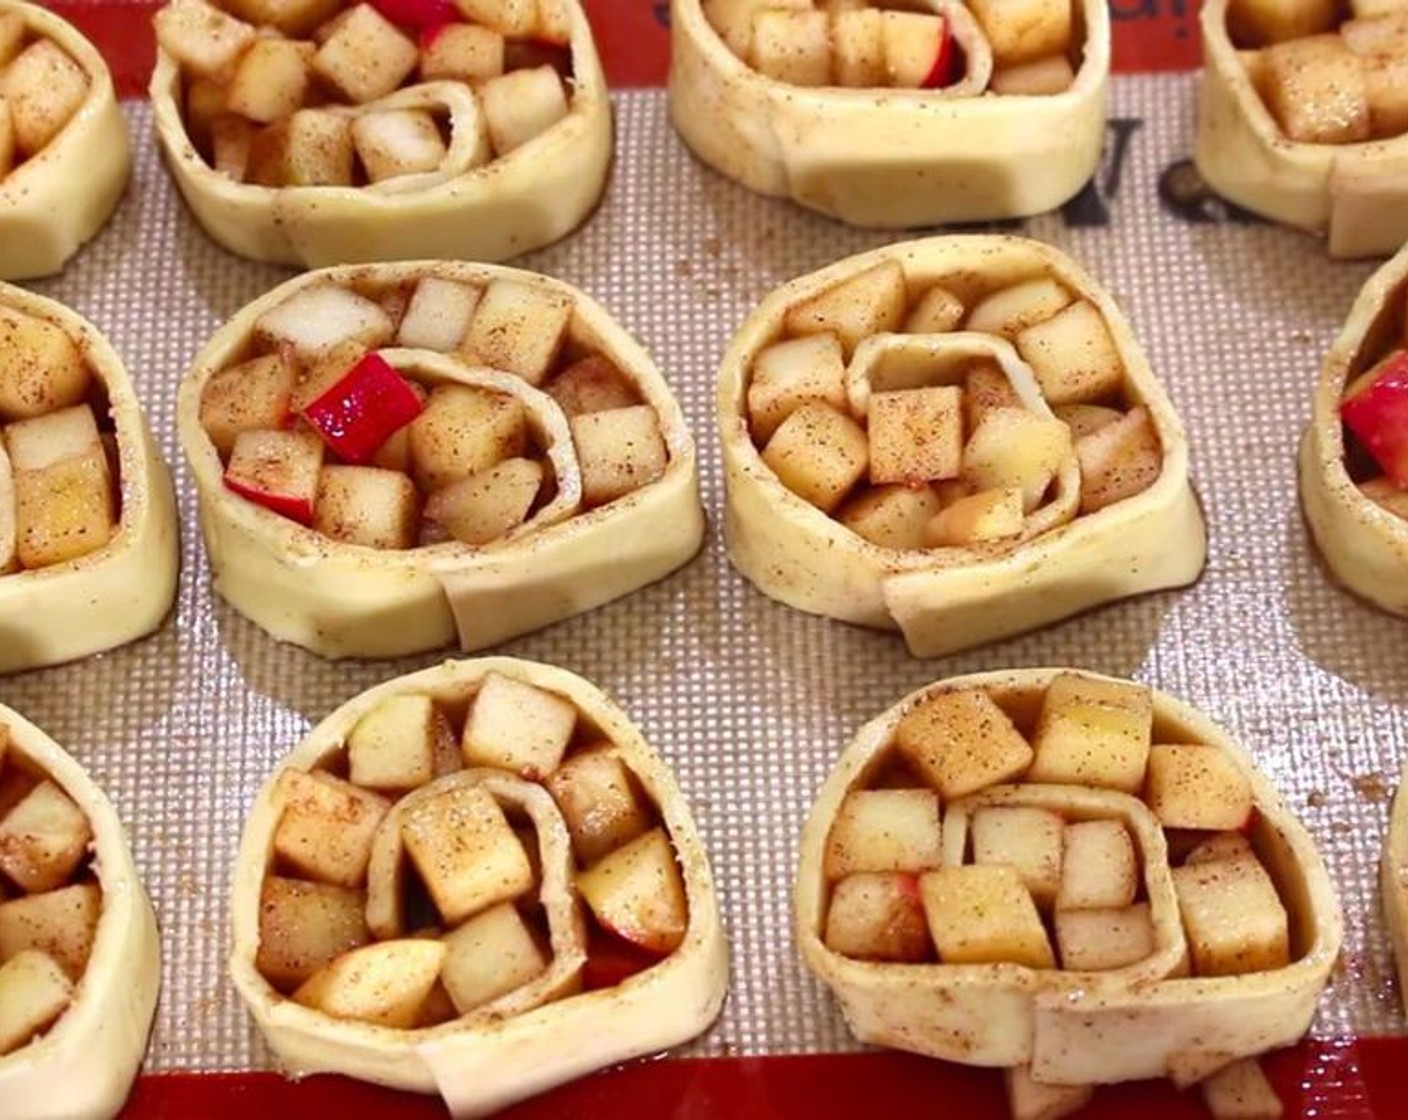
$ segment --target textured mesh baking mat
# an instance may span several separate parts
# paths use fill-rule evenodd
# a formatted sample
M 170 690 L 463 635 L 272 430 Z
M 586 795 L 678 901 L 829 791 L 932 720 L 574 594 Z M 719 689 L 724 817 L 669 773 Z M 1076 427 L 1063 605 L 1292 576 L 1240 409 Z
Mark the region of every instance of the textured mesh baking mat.
M 716 1026 L 688 1052 L 707 1054 L 849 1049 L 853 1045 L 833 1004 L 794 956 L 788 912 L 797 836 L 811 798 L 854 729 L 914 687 L 943 676 L 989 668 L 1063 663 L 1140 678 L 1198 705 L 1246 744 L 1320 840 L 1348 912 L 1347 952 L 1316 1023 L 1320 1035 L 1402 1031 L 1374 878 L 1408 708 L 1404 624 L 1367 608 L 1329 584 L 1307 540 L 1296 500 L 1293 455 L 1319 362 L 1370 267 L 1328 263 L 1314 239 L 1256 224 L 1186 224 L 1159 207 L 1158 176 L 1190 149 L 1193 87 L 1189 77 L 1117 79 L 1112 107 L 1129 147 L 1117 175 L 1111 158 L 1099 179 L 1113 224 L 1091 228 L 1052 214 L 1020 228 L 1071 253 L 1117 295 L 1191 431 L 1195 478 L 1210 517 L 1211 563 L 1197 587 L 1113 605 L 1048 631 L 935 663 L 910 660 L 898 639 L 803 615 L 768 601 L 728 567 L 718 532 L 723 498 L 711 401 L 717 356 L 752 305 L 780 282 L 886 240 L 754 196 L 695 164 L 668 128 L 663 92 L 632 92 L 617 98 L 618 152 L 608 199 L 580 234 L 521 263 L 563 277 L 595 295 L 649 347 L 675 388 L 701 445 L 704 496 L 713 528 L 706 551 L 686 570 L 625 600 L 506 647 L 507 652 L 560 664 L 597 682 L 621 701 L 676 771 L 702 828 L 725 905 L 735 964 L 730 999 Z M 184 212 L 153 151 L 147 106 L 127 107 L 139 155 L 134 185 L 112 225 L 59 280 L 36 286 L 93 319 L 125 357 L 156 434 L 175 470 L 184 528 L 183 576 L 176 615 L 157 636 L 82 664 L 0 680 L 0 698 L 39 722 L 86 764 L 118 806 L 163 924 L 164 990 L 147 1066 L 152 1070 L 260 1068 L 270 1060 L 226 978 L 227 886 L 242 819 L 257 786 L 311 724 L 361 689 L 440 658 L 337 665 L 275 642 L 212 596 L 189 477 L 173 429 L 175 387 L 186 363 L 222 321 L 285 274 L 238 260 L 213 247 Z

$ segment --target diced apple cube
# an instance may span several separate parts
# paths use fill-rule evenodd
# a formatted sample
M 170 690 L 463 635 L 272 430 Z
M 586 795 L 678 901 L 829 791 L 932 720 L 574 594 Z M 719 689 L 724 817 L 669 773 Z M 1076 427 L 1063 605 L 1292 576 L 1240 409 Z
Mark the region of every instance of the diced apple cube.
M 1058 814 L 1041 808 L 1022 806 L 988 806 L 974 811 L 969 824 L 974 864 L 1010 865 L 1017 872 L 1039 907 L 1047 907 L 1055 900 L 1062 878 L 1064 821 Z
M 297 1002 L 338 1019 L 361 1021 L 389 1028 L 410 1028 L 415 1024 L 424 1001 L 437 980 L 447 954 L 446 945 L 435 939 L 397 939 L 366 945 L 346 952 L 304 982 L 291 997 Z
M 1071 45 L 1072 31 L 1072 0 L 972 0 L 970 7 L 989 40 L 995 62 L 999 68 L 1031 61 L 1055 54 L 1065 54 Z
M 245 431 L 276 430 L 282 426 L 290 414 L 292 393 L 297 373 L 296 367 L 282 351 L 276 351 L 217 372 L 206 383 L 202 391 L 200 407 L 200 423 L 222 458 L 229 456 L 239 435 Z
M 1339 26 L 1338 30 L 1346 46 L 1357 55 L 1368 57 L 1401 53 L 1408 42 L 1408 8 L 1399 6 L 1398 10 L 1372 17 L 1348 19 Z
M 511 902 L 504 902 L 473 917 L 442 939 L 448 951 L 440 977 L 457 1011 L 466 1014 L 532 981 L 547 969 L 549 961 L 516 907 Z
M 1070 428 L 1074 439 L 1078 441 L 1121 419 L 1126 414 L 1119 409 L 1098 405 L 1078 404 L 1067 404 L 1054 407 L 1053 414 Z
M 887 260 L 834 285 L 790 308 L 784 317 L 784 328 L 791 336 L 833 332 L 839 340 L 847 361 L 861 340 L 876 333 L 897 330 L 904 321 L 907 297 L 903 267 L 896 261 Z
M 1163 464 L 1162 446 L 1146 408 L 1138 406 L 1120 418 L 1077 440 L 1075 448 L 1081 467 L 1081 513 L 1090 513 L 1143 492 L 1159 478 Z
M 1284 1106 L 1256 1058 L 1245 1058 L 1227 1065 L 1201 1082 L 1204 1100 L 1214 1120 L 1279 1120 L 1284 1114 Z
M 1052 405 L 1071 403 L 1092 403 L 1118 393 L 1124 381 L 1123 362 L 1101 314 L 1092 303 L 1083 300 L 1072 304 L 1047 320 L 1021 330 L 1016 337 L 1015 346 L 1032 368 L 1047 401 Z
M 0 73 L 0 96 L 8 102 L 16 148 L 23 154 L 32 155 L 40 151 L 55 138 L 82 105 L 88 94 L 89 80 L 84 70 L 59 47 L 46 38 L 32 43 Z
M 493 151 L 500 157 L 521 147 L 568 116 L 570 108 L 560 75 L 552 66 L 545 65 L 533 68 L 514 70 L 484 82 L 478 92 Z
M 286 992 L 305 981 L 344 953 L 372 940 L 364 919 L 365 891 L 271 875 L 265 880 L 261 892 L 258 948 L 255 967 L 276 987 Z
M 313 529 L 332 539 L 369 548 L 395 550 L 414 547 L 418 534 L 420 497 L 411 479 L 401 472 L 366 466 L 327 465 L 321 469 L 313 513 Z
M 840 955 L 863 960 L 916 963 L 932 957 L 932 945 L 915 876 L 908 873 L 854 873 L 834 885 L 828 909 L 823 938 L 827 947 Z
M 577 709 L 572 702 L 556 694 L 496 672 L 491 672 L 485 678 L 471 705 L 462 736 L 462 749 L 466 763 L 471 766 L 490 766 L 512 771 L 529 780 L 540 780 L 558 768 L 576 727 Z
M 845 370 L 840 343 L 834 333 L 824 332 L 773 344 L 759 352 L 754 362 L 748 385 L 747 402 L 752 431 L 756 440 L 767 442 L 783 421 L 807 401 L 822 401 L 840 410 L 846 407 Z
M 271 27 L 291 38 L 307 38 L 309 34 L 335 14 L 342 5 L 342 0 L 223 0 L 224 5 L 232 14 L 249 23 L 262 27 Z
M 102 909 L 102 894 L 95 883 L 78 883 L 41 893 L 18 897 L 0 903 L 0 961 L 7 960 L 24 950 L 39 950 L 54 960 L 75 983 L 82 977 L 90 955 Z
M 480 787 L 461 786 L 440 793 L 408 810 L 402 829 L 404 845 L 445 923 L 452 926 L 497 903 L 515 899 L 533 888 L 534 878 L 528 855 L 493 796 Z
M 244 182 L 248 175 L 251 151 L 257 130 L 254 125 L 240 117 L 227 116 L 216 119 L 211 125 L 211 137 L 212 167 L 218 172 L 237 182 Z
M 884 42 L 887 84 L 900 89 L 929 89 L 942 88 L 950 83 L 955 59 L 951 27 L 943 17 L 926 12 L 884 11 L 882 15 L 882 33 Z
M 1249 781 L 1228 753 L 1214 746 L 1191 744 L 1155 744 L 1149 752 L 1145 798 L 1152 812 L 1166 828 L 1237 830 L 1246 825 L 1253 811 L 1253 795 Z
M 1142 903 L 1120 909 L 1058 910 L 1055 916 L 1055 932 L 1062 968 L 1072 971 L 1100 971 L 1122 968 L 1148 958 L 1155 949 L 1154 930 L 1148 903 Z
M 314 48 L 311 43 L 285 39 L 259 38 L 240 57 L 226 94 L 226 109 L 256 122 L 268 124 L 291 114 L 303 106 L 307 99 Z
M 205 0 L 173 0 L 158 11 L 154 19 L 157 40 L 160 48 L 172 57 L 185 71 L 202 77 L 213 78 L 229 71 L 241 54 L 255 41 L 256 32 L 254 27 L 225 13 Z
M 964 376 L 964 420 L 966 431 L 973 433 L 990 412 L 998 408 L 1025 408 L 1005 372 L 994 360 L 980 360 L 969 367 Z
M 323 461 L 323 443 L 315 434 L 304 431 L 253 430 L 240 433 L 236 438 L 224 475 L 225 486 L 239 495 L 278 514 L 306 525 L 312 524 Z
M 521 457 L 528 449 L 527 419 L 523 404 L 515 397 L 472 386 L 445 384 L 434 387 L 424 410 L 409 426 L 414 475 L 422 488 L 432 491 L 487 469 L 507 459 Z
M 1254 849 L 1249 839 L 1242 832 L 1227 831 L 1214 834 L 1195 846 L 1182 861 L 1186 865 L 1210 862 L 1218 860 L 1254 855 Z
M 843 801 L 829 835 L 824 856 L 824 869 L 828 880 L 839 880 L 858 872 L 919 872 L 939 866 L 941 862 L 939 799 L 933 791 L 926 789 L 853 790 Z
M 875 484 L 899 483 L 908 484 L 954 478 L 959 474 L 963 449 L 962 391 L 958 386 L 933 386 L 925 388 L 873 393 L 869 402 L 868 422 L 870 481 Z
M 919 549 L 926 546 L 925 526 L 941 509 L 940 499 L 930 487 L 884 486 L 867 490 L 841 508 L 836 517 L 843 525 L 879 547 L 902 550 Z
M 1349 143 L 1370 139 L 1372 128 L 1363 61 L 1348 49 L 1338 34 L 1325 34 L 1279 43 L 1264 50 L 1266 104 L 1287 137 L 1293 140 L 1311 143 Z
M 809 402 L 798 407 L 777 429 L 762 452 L 762 460 L 775 473 L 782 484 L 809 503 L 827 512 L 834 510 L 868 471 L 869 442 L 865 431 L 844 412 L 821 402 Z
M 50 780 L 44 780 L 37 785 L 0 820 L 0 871 L 30 894 L 51 891 L 64 885 L 86 855 L 92 836 L 91 826 L 83 812 L 66 793 Z
M 945 333 L 957 328 L 965 314 L 964 304 L 955 294 L 938 285 L 928 289 L 913 307 L 905 321 L 903 331 L 910 334 Z M 865 9 L 869 14 L 877 14 L 871 9 Z
M 73 996 L 73 984 L 54 961 L 41 952 L 26 950 L 7 961 L 0 968 L 0 1056 L 7 1055 L 25 1046 L 53 1025 L 67 1009 Z
M 1019 777 L 1031 763 L 1033 751 L 1005 713 L 984 690 L 974 688 L 941 691 L 916 704 L 901 720 L 894 735 L 897 749 L 947 802 L 990 786 Z
M 575 854 L 582 865 L 589 865 L 651 828 L 651 818 L 647 808 L 636 794 L 629 771 L 621 760 L 604 750 L 592 750 L 573 755 L 546 778 L 545 785 L 554 798 L 570 833 Z
M 354 784 L 380 790 L 405 791 L 417 788 L 437 776 L 436 746 L 446 734 L 453 734 L 447 718 L 430 696 L 423 694 L 402 694 L 386 698 L 359 720 L 348 736 L 349 777 Z
M 497 540 L 526 521 L 547 474 L 539 462 L 523 458 L 512 458 L 450 484 L 432 494 L 425 506 L 425 519 L 440 526 L 455 539 L 465 544 L 482 545 Z
M 358 887 L 364 878 L 374 836 L 391 803 L 384 798 L 325 772 L 285 769 L 278 780 L 274 799 L 281 813 L 273 838 L 273 853 L 299 875 L 324 883 L 347 887 Z
M 1055 417 L 1042 417 L 1023 408 L 999 408 L 991 409 L 970 436 L 964 448 L 960 477 L 975 491 L 1015 488 L 1021 490 L 1024 513 L 1038 507 L 1065 460 L 1072 454 L 1071 430 Z
M 365 113 L 352 122 L 351 130 L 356 152 L 370 180 L 374 183 L 399 176 L 435 171 L 446 157 L 446 148 L 433 116 L 425 110 L 401 109 Z
M 629 407 L 642 403 L 641 395 L 634 384 L 609 358 L 599 354 L 593 354 L 574 362 L 549 379 L 542 387 L 554 400 L 569 418 L 573 416 Z
M 754 18 L 764 9 L 806 10 L 812 7 L 811 0 L 704 0 L 703 9 L 708 21 L 733 53 L 741 60 L 751 59 L 752 51 Z
M 583 501 L 589 507 L 604 505 L 654 482 L 665 473 L 670 458 L 655 411 L 649 404 L 572 416 L 569 424 L 582 475 Z
M 885 48 L 882 13 L 874 8 L 863 7 L 850 10 L 835 12 L 831 15 L 831 44 L 836 83 L 844 87 L 859 88 L 876 88 L 886 84 Z M 929 331 L 929 327 L 906 327 L 910 332 Z
M 1289 963 L 1289 928 L 1286 910 L 1269 875 L 1255 857 L 1247 856 L 1173 868 L 1171 872 L 1195 973 L 1200 976 L 1231 976 L 1283 968 Z
M 353 183 L 355 164 L 351 122 L 346 116 L 319 109 L 302 109 L 275 124 L 255 133 L 251 141 L 247 177 L 251 183 L 271 187 L 294 186 L 347 186 Z
M 1392 138 L 1408 130 L 1408 41 L 1396 55 L 1367 57 L 1363 63 L 1366 93 L 1370 114 L 1372 135 L 1376 138 Z
M 1020 534 L 1024 524 L 1022 491 L 1014 487 L 986 490 L 959 498 L 934 515 L 924 527 L 924 543 L 931 547 L 968 546 L 1011 538 Z
M 827 13 L 813 10 L 801 11 L 764 8 L 754 17 L 751 50 L 751 63 L 764 76 L 788 85 L 808 87 L 826 86 L 830 80 L 831 59 L 830 22 Z
M 517 38 L 531 38 L 537 33 L 539 21 L 538 10 L 539 0 L 454 0 L 465 20 L 492 28 L 505 36 Z
M 81 457 L 100 445 L 100 437 L 92 407 L 86 404 L 79 404 L 14 423 L 4 429 L 5 443 L 14 468 L 18 472 L 40 471 L 53 465 Z
M 1062 1120 L 1077 1113 L 1092 1099 L 1094 1087 L 1089 1085 L 1080 1086 L 1054 1085 L 1038 1082 L 1032 1076 L 1029 1066 L 1009 1067 L 1004 1073 L 1011 1120 Z
M 998 95 L 1011 96 L 1040 96 L 1053 95 L 1065 92 L 1075 83 L 1075 72 L 1067 56 L 1063 53 L 995 70 L 989 85 L 990 91 Z
M 504 73 L 505 45 L 503 34 L 489 28 L 472 24 L 449 24 L 428 35 L 420 55 L 420 74 L 423 81 L 448 80 L 468 82 L 497 77 Z
M 1066 825 L 1063 841 L 1065 856 L 1056 904 L 1058 910 L 1104 910 L 1124 908 L 1132 904 L 1137 894 L 1139 881 L 1139 867 L 1132 839 L 1123 823 L 1115 820 L 1090 820 Z
M 427 275 L 418 282 L 399 326 L 397 342 L 401 347 L 422 348 L 448 353 L 456 351 L 467 336 L 470 324 L 482 294 L 482 289 L 473 285 Z
M 1016 870 L 1004 865 L 967 865 L 940 868 L 921 875 L 919 885 L 929 930 L 943 963 L 956 965 L 1009 962 L 1039 969 L 1055 968 L 1055 959 L 1035 903 Z
M 379 304 L 334 283 L 320 283 L 302 289 L 280 304 L 263 313 L 255 323 L 256 336 L 273 345 L 290 344 L 299 358 L 305 362 L 320 359 L 342 343 L 357 342 L 367 349 L 376 349 L 388 344 L 394 336 L 395 326 Z
M 363 3 L 352 9 L 334 32 L 318 49 L 314 62 L 315 70 L 354 103 L 365 103 L 385 96 L 395 90 L 415 68 L 419 58 L 417 45 L 369 4 Z
M 572 312 L 572 300 L 564 294 L 539 288 L 514 280 L 498 279 L 489 284 L 476 308 L 464 346 L 467 355 L 487 366 L 516 374 L 534 386 L 542 384 L 558 356 Z
M 1340 6 L 1333 0 L 1233 0 L 1228 7 L 1228 28 L 1235 44 L 1245 47 L 1260 47 L 1332 31 L 1337 20 Z
M 1139 685 L 1098 679 L 1069 672 L 1057 675 L 1046 692 L 1033 741 L 1035 756 L 1028 779 L 1035 782 L 1080 785 L 1112 789 L 1135 795 L 1142 790 L 1152 737 L 1153 710 L 1150 690 Z
M 31 418 L 76 404 L 85 397 L 92 382 L 91 372 L 80 351 L 64 330 L 56 324 L 22 312 L 0 307 L 0 421 Z
M 689 914 L 683 882 L 670 841 L 663 829 L 656 828 L 619 847 L 577 875 L 575 885 L 600 925 L 609 932 L 656 954 L 672 953 L 682 942 L 688 928 Z
M 88 414 L 87 405 L 10 425 L 6 432 L 8 450 L 13 469 L 15 549 L 19 561 L 25 568 L 41 568 L 80 558 L 106 546 L 118 526 L 111 464 L 101 442 L 95 438 L 83 452 L 32 469 L 22 465 L 30 450 L 16 450 L 21 444 L 20 433 L 32 426 L 44 426 L 51 419 L 77 413 Z

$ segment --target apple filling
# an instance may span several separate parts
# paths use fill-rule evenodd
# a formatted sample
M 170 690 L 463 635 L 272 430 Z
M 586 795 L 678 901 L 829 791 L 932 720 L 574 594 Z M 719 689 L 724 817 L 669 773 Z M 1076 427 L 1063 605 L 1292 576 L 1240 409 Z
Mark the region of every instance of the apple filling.
M 1100 311 L 1050 274 L 1036 274 L 992 289 L 975 288 L 971 272 L 913 291 L 900 262 L 889 259 L 786 309 L 779 338 L 754 358 L 746 387 L 749 432 L 764 461 L 784 486 L 874 545 L 902 550 L 1009 545 L 1141 493 L 1159 479 L 1165 455 L 1148 410 L 1132 393 L 1123 361 Z
M 469 1016 L 486 1021 L 518 1014 L 584 990 L 611 987 L 667 958 L 681 945 L 691 917 L 675 849 L 657 807 L 609 738 L 569 698 L 493 671 L 466 702 L 450 704 L 416 691 L 391 695 L 366 712 L 316 768 L 283 770 L 276 787 L 272 861 L 262 886 L 256 966 L 270 985 L 296 1002 L 331 1016 L 403 1029 L 429 1028 Z
M 1228 32 L 1251 81 L 1282 133 L 1291 140 L 1317 144 L 1347 144 L 1399 136 L 1408 130 L 1408 10 L 1396 3 L 1372 4 L 1354 0 L 1347 18 L 1343 6 L 1331 0 L 1233 0 L 1228 9 Z
M 1147 688 L 1064 672 L 1039 694 L 975 687 L 934 692 L 908 710 L 890 742 L 843 800 L 825 843 L 823 869 L 830 893 L 822 938 L 831 951 L 857 960 L 958 965 L 1014 963 L 1041 970 L 1100 972 L 1149 965 L 1154 979 L 1170 976 L 1226 977 L 1278 970 L 1292 961 L 1291 924 L 1269 861 L 1260 856 L 1252 787 L 1236 762 L 1218 746 L 1184 741 L 1177 727 L 1160 725 Z
M 1372 337 L 1389 339 L 1376 350 L 1362 349 L 1352 368 L 1340 402 L 1340 416 L 1343 426 L 1346 469 L 1362 494 L 1388 512 L 1408 521 L 1408 309 L 1401 289 L 1389 306 L 1393 321 L 1382 321 L 1379 330 L 1369 332 Z
M 47 37 L 33 34 L 21 13 L 0 13 L 0 180 L 41 152 L 61 132 L 88 96 L 91 81 L 81 66 L 61 47 Z
M 8 727 L 0 721 L 0 1057 L 18 1051 L 49 1031 L 68 1009 L 84 976 L 104 902 L 89 849 L 94 835 L 89 821 L 74 800 L 11 740 Z
M 207 164 L 235 181 L 264 186 L 361 186 L 441 170 L 454 144 L 467 143 L 471 168 L 510 153 L 567 117 L 571 98 L 570 11 L 561 0 L 382 0 L 355 4 L 332 0 L 174 0 L 155 16 L 160 47 L 178 63 L 182 76 L 180 98 L 186 132 Z M 478 110 L 455 120 L 450 104 L 467 95 Z M 437 88 L 454 87 L 445 104 L 436 107 Z M 419 88 L 424 99 L 394 97 Z
M 973 0 L 968 6 L 977 26 L 957 25 L 952 9 L 923 13 L 904 3 L 874 4 L 859 0 L 703 0 L 704 15 L 725 44 L 741 60 L 768 78 L 795 86 L 943 90 L 960 84 L 969 70 L 960 26 L 983 39 L 994 61 L 990 80 L 964 93 L 1045 95 L 1064 92 L 1074 81 L 1081 43 L 1071 0 Z
M 212 375 L 202 389 L 199 421 L 222 459 L 226 488 L 333 540 L 396 551 L 453 541 L 475 546 L 491 544 L 539 518 L 557 518 L 607 505 L 662 477 L 669 457 L 658 416 L 634 381 L 598 348 L 576 321 L 570 296 L 505 278 L 478 284 L 427 275 L 407 282 L 324 283 L 303 289 L 260 316 L 240 360 Z
M 82 345 L 53 321 L 0 305 L 0 574 L 43 568 L 82 558 L 106 546 L 118 530 L 121 513 L 118 454 L 106 388 L 95 374 Z

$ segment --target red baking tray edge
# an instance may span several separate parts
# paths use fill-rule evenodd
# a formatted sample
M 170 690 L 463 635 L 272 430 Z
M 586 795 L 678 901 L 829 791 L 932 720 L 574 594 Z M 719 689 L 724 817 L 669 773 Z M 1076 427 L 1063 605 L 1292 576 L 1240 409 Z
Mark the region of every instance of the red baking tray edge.
M 502 1120 L 609 1120 L 634 1116 L 650 1120 L 848 1120 L 866 1114 L 929 1120 L 938 1112 L 963 1120 L 997 1120 L 1007 1114 L 999 1075 L 893 1052 L 859 1054 L 697 1059 L 637 1063 L 584 1078 L 503 1113 Z M 218 1074 L 162 1074 L 140 1078 L 122 1120 L 243 1120 L 256 1115 L 336 1116 L 341 1120 L 428 1120 L 445 1116 L 437 1100 L 384 1090 L 334 1076 L 291 1082 L 271 1073 Z M 1267 1068 L 1286 1105 L 1286 1117 L 1307 1120 L 1396 1120 L 1408 1116 L 1408 1038 L 1366 1038 L 1309 1043 L 1268 1058 Z M 1198 0 L 1111 0 L 1117 73 L 1163 72 L 1195 69 L 1201 62 L 1196 37 Z M 611 85 L 617 88 L 662 86 L 668 65 L 667 3 L 653 0 L 584 0 Z M 58 0 L 47 5 L 79 26 L 107 56 L 123 96 L 143 94 L 155 55 L 149 16 L 160 5 L 152 0 Z M 1206 1120 L 1198 1093 L 1178 1094 L 1165 1085 L 1140 1084 L 1103 1089 L 1079 1117 L 1088 1120 Z

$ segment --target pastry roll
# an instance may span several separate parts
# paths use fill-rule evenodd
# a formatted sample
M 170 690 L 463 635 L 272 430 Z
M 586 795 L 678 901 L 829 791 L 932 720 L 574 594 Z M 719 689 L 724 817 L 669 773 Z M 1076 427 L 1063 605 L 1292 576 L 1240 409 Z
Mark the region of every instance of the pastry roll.
M 1059 206 L 1078 192 L 1097 168 L 1103 140 L 1110 55 L 1109 15 L 1101 0 L 937 0 L 898 11 L 865 2 L 813 4 L 813 0 L 672 0 L 671 118 L 684 141 L 706 164 L 757 192 L 782 197 L 859 227 L 896 228 L 1027 216 Z
M 1408 780 L 1401 780 L 1390 813 L 1389 826 L 1381 863 L 1381 890 L 1385 917 L 1398 970 L 1400 999 L 1408 1009 Z
M 584 679 L 544 664 L 497 658 L 454 662 L 392 680 L 354 698 L 322 722 L 284 762 L 257 797 L 242 838 L 234 885 L 232 974 L 239 992 L 283 1065 L 293 1076 L 330 1070 L 396 1088 L 441 1096 L 455 1117 L 481 1116 L 593 1070 L 680 1043 L 702 1032 L 719 1012 L 727 984 L 727 952 L 708 864 L 689 812 L 671 774 L 621 710 Z
M 1200 90 L 1195 162 L 1204 179 L 1223 196 L 1257 214 L 1301 229 L 1328 235 L 1329 253 L 1336 257 L 1382 256 L 1396 252 L 1408 236 L 1408 7 L 1365 0 L 1343 5 L 1321 0 L 1285 5 L 1259 0 L 1210 0 L 1201 10 L 1205 64 Z
M 0 672 L 13 672 L 85 657 L 143 636 L 158 628 L 173 603 L 179 559 L 176 516 L 170 477 L 147 428 L 127 372 L 114 350 L 92 325 L 59 304 L 0 283 Z
M 798 609 L 872 627 L 900 629 L 915 656 L 938 656 L 1025 631 L 1127 595 L 1190 583 L 1205 560 L 1205 527 L 1187 477 L 1187 450 L 1181 424 L 1115 303 L 1067 257 L 1050 247 L 1015 237 L 951 236 L 899 244 L 845 260 L 772 292 L 746 321 L 723 358 L 718 400 L 727 490 L 727 544 L 733 564 L 765 593 Z
M 109 1120 L 121 1110 L 145 1052 L 160 982 L 158 933 L 154 914 L 139 880 L 117 814 L 83 769 L 42 731 L 11 710 L 0 705 L 0 1096 L 8 1120 Z
M 1299 463 L 1300 496 L 1309 528 L 1333 575 L 1352 591 L 1390 613 L 1408 616 L 1408 315 L 1408 252 L 1401 253 L 1377 271 L 1360 293 L 1339 336 L 1326 358 L 1313 402 L 1312 417 L 1300 444 Z
M 956 1062 L 1007 1069 L 1015 1117 L 1068 1114 L 1030 1110 L 1034 1097 L 1076 1105 L 1094 1085 L 1169 1076 L 1182 1088 L 1241 1066 L 1234 1064 L 1297 1040 L 1307 1029 L 1341 945 L 1343 920 L 1325 868 L 1308 833 L 1241 749 L 1198 711 L 1145 686 L 1073 670 L 1041 669 L 989 673 L 941 681 L 909 696 L 861 729 L 826 782 L 804 828 L 796 900 L 797 938 L 807 965 L 832 989 L 858 1038 Z
M 404 2 L 173 0 L 155 16 L 159 51 L 150 89 L 159 139 L 175 181 L 199 223 L 225 249 L 258 260 L 308 268 L 347 262 L 443 257 L 498 261 L 541 247 L 568 234 L 586 218 L 604 189 L 613 144 L 609 99 L 589 25 L 577 0 L 411 0 Z
M 131 168 L 129 140 L 109 71 L 100 54 L 74 27 L 38 4 L 0 0 L 0 247 L 0 280 L 30 278 L 56 273 L 108 221 L 123 194 Z
M 178 424 L 200 497 L 202 523 L 218 590 L 240 611 L 275 636 L 327 656 L 390 657 L 459 643 L 466 651 L 490 646 L 609 601 L 669 574 L 696 554 L 703 535 L 694 446 L 676 401 L 646 352 L 585 295 L 560 281 L 502 267 L 424 262 L 312 272 L 281 286 L 237 314 L 205 347 L 181 385 Z

